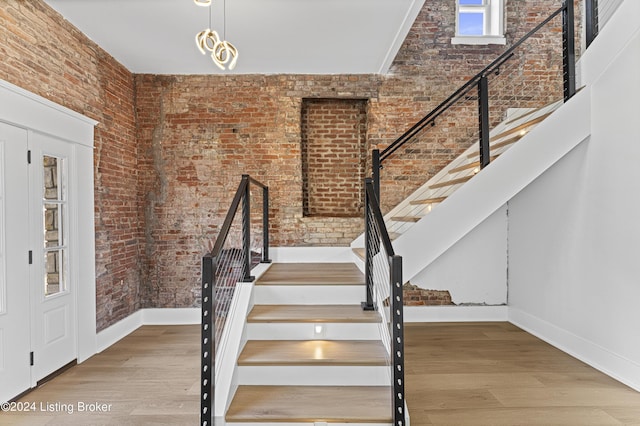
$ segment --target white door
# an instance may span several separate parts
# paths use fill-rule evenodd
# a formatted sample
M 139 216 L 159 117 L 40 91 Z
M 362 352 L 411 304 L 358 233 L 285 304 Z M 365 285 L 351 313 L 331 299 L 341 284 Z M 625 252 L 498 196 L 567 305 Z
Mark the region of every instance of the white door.
M 28 191 L 27 131 L 0 122 L 0 403 L 16 396 L 29 388 L 31 379 L 30 354 L 30 295 L 28 254 L 29 250 Z
M 73 146 L 63 141 L 37 133 L 30 133 L 29 144 L 31 152 L 30 177 L 30 231 L 32 248 L 31 283 L 31 303 L 32 320 L 31 345 L 34 356 L 32 379 L 33 384 L 77 358 L 76 307 L 75 297 L 77 277 L 73 276 L 70 263 L 75 234 L 72 229 L 76 214 L 72 198 L 74 177 L 70 175 L 73 162 Z

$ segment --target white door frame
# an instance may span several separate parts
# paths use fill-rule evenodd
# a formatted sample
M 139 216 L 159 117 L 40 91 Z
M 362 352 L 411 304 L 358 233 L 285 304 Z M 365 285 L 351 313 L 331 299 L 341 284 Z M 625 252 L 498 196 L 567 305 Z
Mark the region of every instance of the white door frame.
M 27 150 L 28 132 L 21 128 L 0 122 L 0 404 L 31 387 L 32 379 L 32 368 L 30 361 L 31 342 L 29 337 L 31 332 L 30 283 L 28 257 L 24 255 L 30 250 L 29 231 L 29 199 L 28 189 L 29 167 L 26 160 Z
M 75 270 L 71 271 L 77 278 L 76 318 L 77 328 L 77 361 L 82 362 L 97 352 L 96 335 L 95 237 L 94 214 L 94 185 L 93 154 L 94 128 L 98 122 L 0 79 L 0 121 L 35 132 L 49 135 L 73 144 L 75 153 L 73 166 L 78 177 L 75 181 L 78 199 L 76 223 L 72 224 L 74 231 L 79 237 L 77 241 L 78 246 L 74 251 L 77 257 L 73 262 Z

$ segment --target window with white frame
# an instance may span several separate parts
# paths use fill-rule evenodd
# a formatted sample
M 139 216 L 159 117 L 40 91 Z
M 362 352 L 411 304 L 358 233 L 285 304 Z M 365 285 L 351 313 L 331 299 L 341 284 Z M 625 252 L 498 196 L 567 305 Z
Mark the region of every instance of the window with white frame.
M 504 29 L 504 0 L 456 0 L 456 35 L 452 40 L 452 44 L 505 44 Z

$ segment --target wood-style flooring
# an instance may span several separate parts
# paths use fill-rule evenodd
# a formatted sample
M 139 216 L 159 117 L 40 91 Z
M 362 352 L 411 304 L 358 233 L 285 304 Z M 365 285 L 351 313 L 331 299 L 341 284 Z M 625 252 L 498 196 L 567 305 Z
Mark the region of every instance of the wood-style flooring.
M 0 412 L 0 426 L 83 426 L 198 425 L 200 402 L 199 370 L 200 366 L 200 327 L 196 325 L 183 326 L 143 326 L 111 347 L 86 361 L 71 368 L 23 397 L 18 401 L 33 403 L 36 411 L 24 412 Z M 78 403 L 92 403 L 107 404 L 106 412 L 78 412 Z
M 406 391 L 412 426 L 430 425 L 449 426 L 518 426 L 602 426 L 613 425 L 640 426 L 640 394 L 508 323 L 469 323 L 438 324 L 409 324 L 405 327 L 406 357 Z M 16 413 L 0 412 L 0 425 L 61 425 L 198 425 L 199 393 L 199 326 L 145 326 L 103 352 L 72 368 L 22 398 L 22 402 L 67 404 L 76 407 L 78 402 L 112 404 L 107 413 L 30 412 Z
M 405 331 L 406 393 L 412 426 L 429 425 L 472 426 L 575 426 L 640 425 L 640 394 L 509 323 L 434 323 L 430 324 L 406 324 Z

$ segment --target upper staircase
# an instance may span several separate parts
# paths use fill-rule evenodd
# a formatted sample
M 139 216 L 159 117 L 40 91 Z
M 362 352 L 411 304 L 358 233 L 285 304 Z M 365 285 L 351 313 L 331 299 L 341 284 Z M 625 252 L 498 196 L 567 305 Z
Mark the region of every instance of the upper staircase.
M 478 144 L 475 143 L 389 212 L 385 216 L 385 221 L 389 230 L 391 239 L 394 240 L 412 228 L 413 224 L 417 223 L 462 186 L 480 172 Z M 564 102 L 558 101 L 539 108 L 517 108 L 509 109 L 504 120 L 491 130 L 490 137 L 491 161 L 493 162 L 513 146 L 556 110 Z M 362 250 L 357 248 L 363 247 L 364 243 L 362 236 L 351 245 L 358 255 L 362 256 Z

